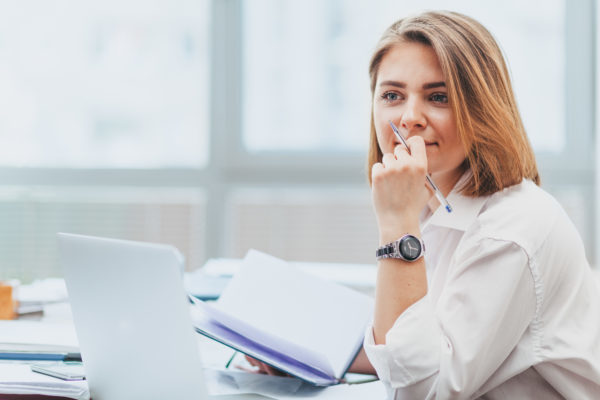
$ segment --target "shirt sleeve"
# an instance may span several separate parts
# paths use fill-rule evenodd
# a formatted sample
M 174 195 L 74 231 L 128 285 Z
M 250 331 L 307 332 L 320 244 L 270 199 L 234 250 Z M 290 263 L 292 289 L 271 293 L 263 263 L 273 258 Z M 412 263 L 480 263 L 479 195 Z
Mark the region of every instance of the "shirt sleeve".
M 535 314 L 536 300 L 533 277 L 529 268 L 529 258 L 523 249 L 512 242 L 486 238 L 458 249 L 450 264 L 446 283 L 435 304 L 428 294 L 403 312 L 387 334 L 385 345 L 375 345 L 371 326 L 366 332 L 364 346 L 367 355 L 380 378 L 388 387 L 393 398 L 471 398 L 498 368 L 516 346 Z

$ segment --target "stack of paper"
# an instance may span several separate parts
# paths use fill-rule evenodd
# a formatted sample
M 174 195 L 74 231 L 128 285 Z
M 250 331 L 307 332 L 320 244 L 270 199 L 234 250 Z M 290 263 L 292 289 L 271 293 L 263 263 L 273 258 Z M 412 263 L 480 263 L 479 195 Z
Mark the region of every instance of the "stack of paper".
M 0 359 L 32 359 L 27 355 L 44 354 L 54 354 L 78 352 L 78 343 L 75 331 L 72 324 L 62 323 L 49 323 L 34 321 L 18 321 L 0 321 Z M 14 356 L 20 354 L 23 356 Z M 43 357 L 38 359 L 47 359 Z
M 305 399 L 316 400 L 349 400 L 382 399 L 386 398 L 386 389 L 380 381 L 358 384 L 343 384 L 327 387 L 317 387 L 303 382 L 294 378 L 264 375 L 260 374 L 250 374 L 233 370 L 204 370 L 209 393 L 214 396 L 219 395 L 257 394 L 268 398 L 280 400 L 301 400 Z
M 62 397 L 70 398 L 80 400 L 89 400 L 90 396 L 86 381 L 64 381 L 44 375 L 32 372 L 29 365 L 11 363 L 7 364 L 0 364 L 0 394 L 25 395 L 40 395 Z
M 16 299 L 18 302 L 17 314 L 24 314 L 43 311 L 45 304 L 64 303 L 68 301 L 68 297 L 64 279 L 60 278 L 49 278 L 41 280 L 37 280 L 27 285 L 21 285 L 16 288 Z

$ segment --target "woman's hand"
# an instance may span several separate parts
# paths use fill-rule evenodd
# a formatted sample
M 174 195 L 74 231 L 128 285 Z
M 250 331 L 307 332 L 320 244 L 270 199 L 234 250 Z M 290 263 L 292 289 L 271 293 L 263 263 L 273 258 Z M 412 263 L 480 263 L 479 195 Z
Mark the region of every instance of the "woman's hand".
M 418 136 L 413 136 L 406 141 L 410 148 L 410 152 L 401 144 L 396 146 L 393 153 L 387 153 L 383 155 L 382 162 L 374 164 L 372 170 L 372 192 L 373 202 L 380 232 L 380 239 L 384 244 L 397 239 L 400 234 L 407 232 L 419 232 L 419 216 L 432 194 L 426 186 L 427 159 L 425 145 L 422 138 Z
M 266 364 L 251 357 L 246 355 L 245 358 L 252 366 L 257 369 L 249 372 L 278 376 L 291 376 L 284 372 Z
M 376 375 L 376 372 L 367 357 L 363 347 L 353 362 L 348 371 L 354 373 Z M 291 376 L 283 372 L 251 357 L 246 355 L 245 357 L 246 361 L 252 365 L 256 369 L 253 371 L 248 370 L 248 372 L 279 376 Z

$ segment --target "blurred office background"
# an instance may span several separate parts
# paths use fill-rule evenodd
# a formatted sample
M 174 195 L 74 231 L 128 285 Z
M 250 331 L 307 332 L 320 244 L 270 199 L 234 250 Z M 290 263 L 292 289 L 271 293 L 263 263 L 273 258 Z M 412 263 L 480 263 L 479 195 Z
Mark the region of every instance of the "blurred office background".
M 188 270 L 197 269 L 210 257 L 241 257 L 252 247 L 292 261 L 372 263 L 377 236 L 365 171 L 370 99 L 367 70 L 370 55 L 383 30 L 397 18 L 420 10 L 452 7 L 481 21 L 497 37 L 507 56 L 519 105 L 539 162 L 544 187 L 563 204 L 584 239 L 591 264 L 597 264 L 598 222 L 595 164 L 596 78 L 596 4 L 593 0 L 506 1 L 502 2 L 413 0 L 114 0 L 92 1 L 54 0 L 0 0 L 0 278 L 20 278 L 24 281 L 61 274 L 54 233 L 62 231 L 175 244 L 186 256 Z

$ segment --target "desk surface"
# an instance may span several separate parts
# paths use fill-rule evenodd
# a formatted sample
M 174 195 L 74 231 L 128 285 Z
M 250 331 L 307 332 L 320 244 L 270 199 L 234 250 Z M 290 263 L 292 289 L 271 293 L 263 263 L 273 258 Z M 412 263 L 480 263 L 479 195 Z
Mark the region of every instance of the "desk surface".
M 224 393 L 208 398 L 218 400 L 263 400 L 268 398 L 285 399 L 319 399 L 344 400 L 372 398 L 385 398 L 385 390 L 379 382 L 351 385 L 339 385 L 327 388 L 317 388 L 292 378 L 283 378 L 245 373 L 235 368 L 236 363 L 249 366 L 243 357 L 236 356 L 229 372 L 224 367 L 233 355 L 233 350 L 198 334 L 198 342 L 204 367 L 213 374 L 206 382 L 211 394 Z M 44 341 L 44 337 L 56 344 L 57 339 L 61 345 L 77 345 L 74 329 L 70 315 L 70 308 L 67 303 L 49 305 L 43 319 L 36 321 L 28 320 L 14 321 L 0 321 L 0 341 L 9 341 L 8 332 L 34 342 L 39 343 Z M 31 379 L 35 381 L 69 386 L 68 382 L 31 372 L 26 362 L 5 362 L 0 362 L 0 394 L 2 399 L 34 399 L 41 398 L 48 399 L 60 397 L 35 397 L 19 395 L 15 397 L 6 389 L 17 380 Z M 24 365 L 27 378 L 15 376 L 15 365 Z M 254 393 L 233 394 L 222 392 L 240 389 L 250 392 L 262 391 L 267 397 Z M 230 387 L 223 386 L 223 382 L 228 380 Z M 216 385 L 214 381 L 219 381 L 222 385 Z M 215 374 L 221 374 L 221 378 L 217 378 Z M 62 397 L 70 399 L 79 397 Z M 23 334 L 18 334 L 20 328 Z

